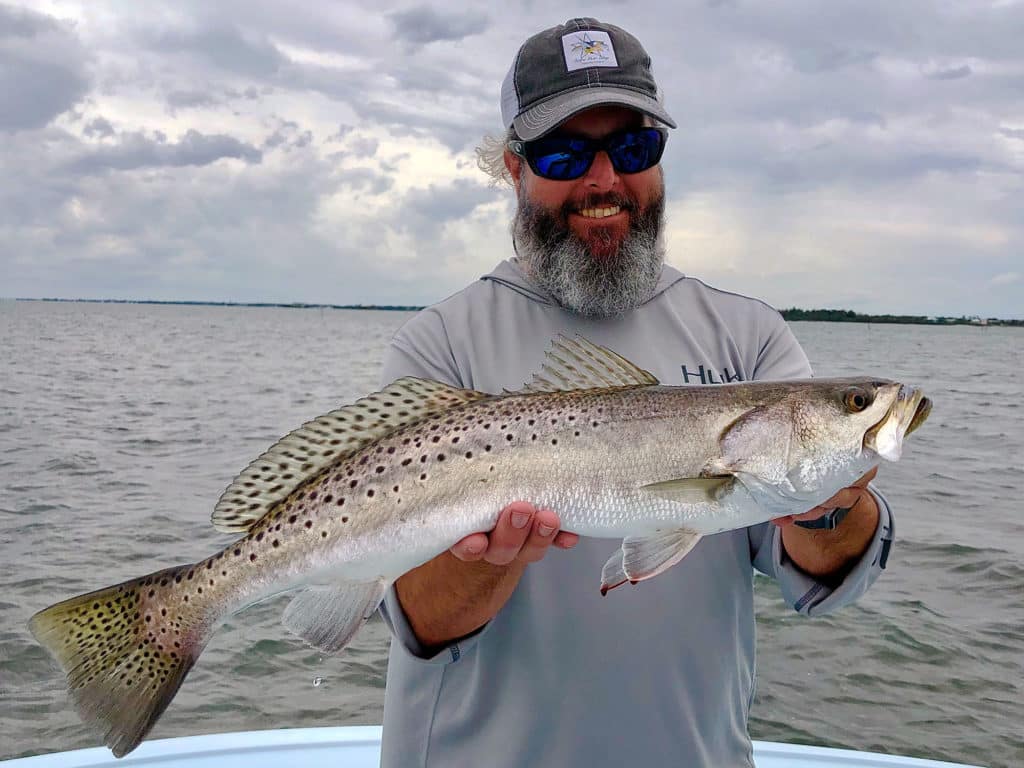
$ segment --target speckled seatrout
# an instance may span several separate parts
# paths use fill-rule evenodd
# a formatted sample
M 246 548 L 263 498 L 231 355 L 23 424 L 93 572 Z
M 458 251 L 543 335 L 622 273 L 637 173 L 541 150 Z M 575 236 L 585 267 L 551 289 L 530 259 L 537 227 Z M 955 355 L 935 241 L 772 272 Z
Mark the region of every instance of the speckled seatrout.
M 554 341 L 542 373 L 521 391 L 492 395 L 413 378 L 400 379 L 382 391 L 307 423 L 278 442 L 237 476 L 216 505 L 212 518 L 217 529 L 242 536 L 206 560 L 165 570 L 56 604 L 31 618 L 31 632 L 63 665 L 77 710 L 118 757 L 134 749 L 166 707 L 217 626 L 230 614 L 273 594 L 298 589 L 284 613 L 283 624 L 313 645 L 328 652 L 341 650 L 378 605 L 390 583 L 472 532 L 491 530 L 502 507 L 519 499 L 558 511 L 565 531 L 624 540 L 602 572 L 602 589 L 650 578 L 675 564 L 705 535 L 758 523 L 779 515 L 803 513 L 861 476 L 881 458 L 898 459 L 904 435 L 924 421 L 931 405 L 916 389 L 876 378 L 743 383 L 705 387 L 668 387 L 613 352 L 580 339 Z

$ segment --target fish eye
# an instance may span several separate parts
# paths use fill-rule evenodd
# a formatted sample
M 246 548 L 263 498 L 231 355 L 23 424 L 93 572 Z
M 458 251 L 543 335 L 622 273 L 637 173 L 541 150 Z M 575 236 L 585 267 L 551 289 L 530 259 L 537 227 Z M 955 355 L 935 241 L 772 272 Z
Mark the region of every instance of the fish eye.
M 844 403 L 846 407 L 851 413 L 855 413 L 863 411 L 871 404 L 872 400 L 871 396 L 861 388 L 854 388 L 846 391 L 844 395 Z

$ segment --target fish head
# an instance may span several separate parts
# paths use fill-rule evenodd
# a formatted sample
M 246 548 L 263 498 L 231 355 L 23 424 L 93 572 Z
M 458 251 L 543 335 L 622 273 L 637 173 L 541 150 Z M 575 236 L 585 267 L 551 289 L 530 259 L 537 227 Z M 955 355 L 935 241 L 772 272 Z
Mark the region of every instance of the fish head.
M 917 388 L 882 379 L 852 378 L 780 383 L 778 396 L 751 409 L 723 434 L 721 464 L 713 469 L 733 474 L 764 504 L 789 509 L 796 501 L 813 506 L 856 481 L 881 460 L 899 460 L 905 436 L 919 427 L 930 413 L 931 401 Z

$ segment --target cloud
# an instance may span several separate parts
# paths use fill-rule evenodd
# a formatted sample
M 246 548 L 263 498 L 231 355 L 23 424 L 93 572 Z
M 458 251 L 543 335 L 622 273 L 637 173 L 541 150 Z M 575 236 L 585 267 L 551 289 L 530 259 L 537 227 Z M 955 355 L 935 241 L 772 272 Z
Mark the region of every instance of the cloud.
M 220 104 L 222 100 L 208 91 L 196 89 L 182 89 L 180 90 L 173 90 L 166 94 L 166 101 L 169 107 L 173 110 L 181 108 L 185 108 L 206 107 Z
M 925 73 L 926 77 L 933 80 L 951 80 L 960 79 L 968 77 L 972 74 L 972 68 L 968 65 L 962 65 L 957 67 L 941 69 Z
M 36 12 L 0 5 L 0 126 L 0 131 L 14 131 L 41 128 L 79 102 L 87 93 L 90 83 L 87 73 L 89 58 L 70 25 Z
M 289 61 L 264 33 L 246 33 L 231 23 L 217 23 L 212 26 L 192 29 L 174 29 L 151 35 L 151 43 L 158 49 L 174 53 L 186 53 L 200 56 L 221 70 L 253 77 L 265 77 L 273 75 Z
M 388 15 L 395 27 L 396 41 L 426 44 L 437 41 L 453 41 L 484 32 L 488 26 L 488 17 L 485 13 L 460 8 L 447 13 L 440 12 L 430 6 L 422 5 L 405 10 L 391 13 Z
M 261 151 L 230 136 L 220 134 L 208 135 L 190 129 L 178 142 L 168 142 L 162 134 L 148 136 L 140 132 L 121 133 L 116 143 L 102 145 L 87 149 L 76 159 L 69 164 L 68 170 L 77 173 L 89 174 L 112 170 L 122 171 L 150 167 L 161 167 L 204 166 L 223 158 L 239 159 L 249 163 L 258 163 L 262 158 Z
M 85 136 L 97 138 L 108 138 L 115 135 L 115 130 L 109 120 L 100 116 L 89 121 L 82 129 Z
M 482 134 L 500 132 L 499 85 L 522 39 L 560 17 L 539 18 L 536 3 L 488 3 L 471 12 L 421 0 L 318 0 L 299 9 L 265 0 L 184 0 L 143 5 L 112 0 L 62 0 L 50 14 L 0 5 L 0 268 L 6 294 L 47 295 L 422 303 L 447 295 L 509 254 L 510 191 L 489 189 L 471 150 Z M 1017 316 L 1024 302 L 1017 264 L 1024 249 L 1024 133 L 1020 77 L 1024 67 L 1022 4 L 780 3 L 693 0 L 685 4 L 686 30 L 663 23 L 680 9 L 668 0 L 651 0 L 649 14 L 625 14 L 622 4 L 602 3 L 594 13 L 635 33 L 644 43 L 679 129 L 672 132 L 665 157 L 672 263 L 729 289 L 748 291 L 777 304 L 859 302 L 858 310 Z

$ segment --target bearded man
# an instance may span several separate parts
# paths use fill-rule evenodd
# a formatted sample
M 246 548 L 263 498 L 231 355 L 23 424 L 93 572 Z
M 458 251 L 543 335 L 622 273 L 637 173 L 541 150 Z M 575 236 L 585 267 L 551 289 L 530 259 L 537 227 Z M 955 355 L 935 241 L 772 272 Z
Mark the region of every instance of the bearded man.
M 395 766 L 752 766 L 747 720 L 754 693 L 753 569 L 778 579 L 786 601 L 802 614 L 817 615 L 847 604 L 865 591 L 885 565 L 894 524 L 886 502 L 865 486 L 873 473 L 805 515 L 705 537 L 683 561 L 656 579 L 601 595 L 597 587 L 609 543 L 560 530 L 558 510 L 536 509 L 527 498 L 508 505 L 492 532 L 469 535 L 442 555 L 399 578 L 380 607 L 393 633 L 386 692 L 382 766 Z M 810 377 L 809 361 L 779 314 L 763 302 L 713 288 L 664 264 L 663 226 L 664 184 L 660 161 L 672 120 L 660 100 L 647 55 L 637 39 L 620 28 L 591 19 L 575 19 L 529 38 L 519 50 L 501 91 L 506 140 L 482 151 L 480 165 L 512 182 L 519 203 L 512 227 L 515 256 L 464 290 L 415 316 L 396 333 L 386 358 L 383 381 L 413 375 L 487 392 L 517 389 L 539 369 L 550 338 L 578 335 L 616 351 L 669 384 L 709 385 L 742 380 Z

